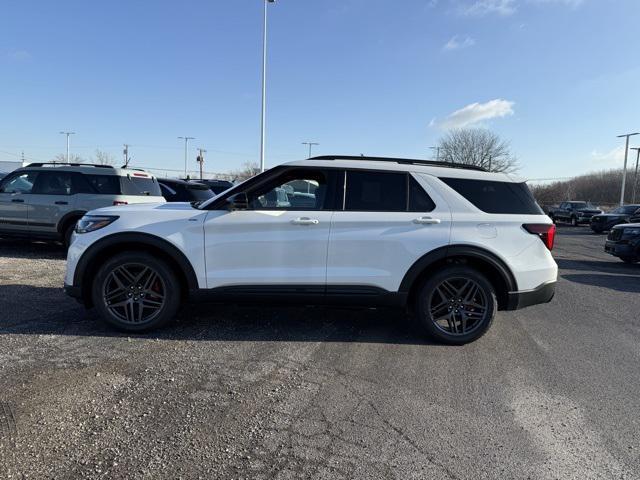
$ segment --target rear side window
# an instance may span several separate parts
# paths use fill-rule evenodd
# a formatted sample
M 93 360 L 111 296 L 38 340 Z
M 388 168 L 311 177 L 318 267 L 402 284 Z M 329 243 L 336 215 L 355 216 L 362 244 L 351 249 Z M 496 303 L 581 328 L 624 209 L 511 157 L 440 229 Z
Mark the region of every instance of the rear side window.
M 530 214 L 534 215 L 543 214 L 542 210 L 536 202 L 526 183 L 520 183 L 489 181 L 471 179 L 451 178 L 439 178 L 445 183 L 468 200 L 479 209 L 487 213 L 500 214 Z
M 120 188 L 119 177 L 112 175 L 82 175 L 86 180 L 94 191 L 94 193 L 112 195 L 120 195 Z
M 430 212 L 435 209 L 435 205 L 433 201 L 426 192 L 413 177 L 409 174 L 409 211 L 414 212 Z
M 366 171 L 346 171 L 345 211 L 361 211 L 398 212 L 407 210 L 407 179 L 406 174 L 402 173 L 370 172 Z
M 155 179 L 146 177 L 126 176 L 128 177 L 120 177 L 123 195 L 142 196 L 162 196 L 162 193 L 158 183 Z

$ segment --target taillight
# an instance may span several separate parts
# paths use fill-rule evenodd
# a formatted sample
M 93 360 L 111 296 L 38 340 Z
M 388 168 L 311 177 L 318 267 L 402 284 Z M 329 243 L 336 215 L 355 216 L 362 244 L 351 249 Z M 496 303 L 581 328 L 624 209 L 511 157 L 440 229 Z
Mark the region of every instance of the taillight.
M 523 228 L 528 232 L 532 234 L 538 235 L 548 249 L 552 251 L 554 244 L 556 229 L 555 224 L 523 224 Z
M 114 202 L 113 200 L 113 205 L 115 206 L 128 205 L 128 202 L 124 201 L 119 201 L 115 200 Z

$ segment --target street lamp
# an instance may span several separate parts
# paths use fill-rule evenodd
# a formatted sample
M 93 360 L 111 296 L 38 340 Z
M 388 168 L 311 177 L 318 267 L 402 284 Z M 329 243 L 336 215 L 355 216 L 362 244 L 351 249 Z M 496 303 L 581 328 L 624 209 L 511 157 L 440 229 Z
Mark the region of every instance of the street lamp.
M 66 164 L 70 163 L 70 135 L 76 134 L 74 133 L 76 132 L 61 131 L 60 134 L 66 135 Z
M 624 205 L 624 197 L 626 181 L 626 174 L 627 164 L 629 145 L 629 137 L 640 134 L 640 132 L 633 133 L 619 135 L 618 138 L 626 137 L 625 146 L 624 164 L 621 191 L 620 206 Z
M 312 146 L 316 146 L 320 144 L 316 142 L 302 142 L 303 145 L 308 145 L 309 150 L 308 157 L 308 158 L 312 158 L 311 157 Z
M 188 145 L 188 141 L 192 139 L 195 139 L 195 137 L 183 136 L 185 137 L 179 136 L 178 139 L 182 139 L 185 141 L 184 158 L 184 175 L 186 180 L 187 174 L 187 161 Z
M 640 158 L 640 147 L 633 147 L 635 148 L 631 148 L 631 150 L 636 150 L 637 154 L 635 170 L 634 176 L 634 180 L 632 198 L 632 204 L 635 204 L 636 196 L 637 182 L 638 170 L 638 166 Z
M 429 147 L 429 148 L 436 151 L 436 161 L 439 161 L 440 155 L 440 146 L 433 146 Z
M 264 4 L 263 9 L 263 48 L 262 71 L 262 95 L 261 118 L 261 134 L 260 157 L 260 169 L 263 173 L 265 169 L 265 142 L 266 120 L 266 78 L 267 56 L 267 3 L 275 3 L 275 0 L 263 0 Z

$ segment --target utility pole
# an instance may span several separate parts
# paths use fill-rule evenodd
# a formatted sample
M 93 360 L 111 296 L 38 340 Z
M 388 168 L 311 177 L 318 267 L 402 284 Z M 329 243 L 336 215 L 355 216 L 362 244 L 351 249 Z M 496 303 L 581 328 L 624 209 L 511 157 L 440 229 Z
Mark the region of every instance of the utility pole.
M 76 132 L 62 131 L 61 130 L 60 134 L 66 135 L 66 164 L 70 163 L 70 135 L 76 134 L 74 133 Z
M 127 168 L 129 163 L 129 144 L 124 144 L 124 148 L 123 153 L 125 162 L 124 163 L 124 167 Z
M 624 198 L 626 182 L 626 174 L 627 164 L 629 145 L 629 137 L 640 134 L 640 132 L 631 133 L 620 135 L 619 134 L 618 138 L 626 138 L 625 142 L 624 163 L 621 191 L 620 206 L 624 206 Z
M 267 57 L 267 5 L 270 3 L 275 3 L 275 0 L 264 0 L 263 11 L 263 48 L 262 71 L 262 96 L 261 119 L 261 133 L 260 156 L 260 171 L 265 172 L 265 158 L 266 124 L 266 79 Z
M 637 153 L 636 163 L 635 168 L 634 180 L 632 198 L 632 204 L 635 204 L 636 198 L 637 181 L 638 173 L 638 166 L 640 158 L 640 147 L 633 147 L 635 148 L 631 148 L 631 150 L 635 150 Z
M 439 161 L 440 155 L 440 147 L 438 146 L 432 146 L 428 148 L 436 151 L 436 161 Z
M 309 150 L 308 157 L 309 158 L 311 158 L 311 153 L 313 145 L 314 146 L 316 146 L 320 144 L 316 142 L 302 142 L 303 145 L 308 145 Z
M 197 162 L 199 163 L 200 176 L 200 180 L 203 180 L 203 174 L 204 154 L 208 151 L 202 148 L 199 148 L 199 154 L 197 158 Z
M 185 141 L 184 158 L 184 171 L 185 179 L 187 176 L 187 168 L 188 142 L 190 140 L 195 139 L 195 137 L 183 136 L 185 137 L 179 136 L 178 139 L 182 139 Z

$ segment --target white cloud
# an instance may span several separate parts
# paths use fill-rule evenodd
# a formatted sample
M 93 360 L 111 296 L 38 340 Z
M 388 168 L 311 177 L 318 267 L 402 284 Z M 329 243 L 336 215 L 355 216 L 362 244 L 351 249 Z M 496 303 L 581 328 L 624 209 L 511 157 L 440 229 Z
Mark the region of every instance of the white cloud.
M 430 126 L 436 125 L 444 129 L 461 128 L 473 126 L 487 120 L 509 116 L 514 114 L 513 106 L 514 102 L 501 99 L 496 99 L 483 103 L 472 103 L 452 113 L 441 122 L 439 122 L 435 119 L 431 121 Z
M 526 3 L 537 5 L 548 4 L 558 4 L 567 6 L 573 8 L 579 7 L 585 0 L 463 0 L 458 6 L 458 13 L 463 15 L 482 16 L 492 14 L 497 14 L 503 16 L 513 15 L 521 4 Z
M 591 162 L 599 164 L 603 166 L 618 167 L 622 167 L 624 160 L 624 146 L 621 145 L 607 152 L 600 152 L 595 150 L 591 152 Z M 635 151 L 631 151 L 629 157 L 631 159 L 631 153 L 635 153 Z
M 459 7 L 459 12 L 464 15 L 468 15 L 483 16 L 489 14 L 498 14 L 504 16 L 513 14 L 516 10 L 516 4 L 515 0 L 476 0 L 472 2 L 464 4 Z
M 467 48 L 472 46 L 476 43 L 474 39 L 467 35 L 463 36 L 455 35 L 443 46 L 443 51 L 449 51 Z
M 19 61 L 26 61 L 31 59 L 32 57 L 30 53 L 25 50 L 15 50 L 7 53 L 7 57 L 12 60 Z

